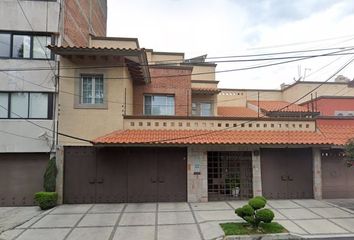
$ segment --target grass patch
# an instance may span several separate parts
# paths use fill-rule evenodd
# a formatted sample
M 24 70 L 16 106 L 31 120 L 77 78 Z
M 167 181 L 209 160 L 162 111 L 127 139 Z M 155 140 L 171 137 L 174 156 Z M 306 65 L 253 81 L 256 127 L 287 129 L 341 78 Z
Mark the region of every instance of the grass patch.
M 226 236 L 227 235 L 243 235 L 266 234 L 283 233 L 287 233 L 287 230 L 281 225 L 275 222 L 271 222 L 273 223 L 261 223 L 259 229 L 255 229 L 251 227 L 248 223 L 226 223 L 220 224 Z

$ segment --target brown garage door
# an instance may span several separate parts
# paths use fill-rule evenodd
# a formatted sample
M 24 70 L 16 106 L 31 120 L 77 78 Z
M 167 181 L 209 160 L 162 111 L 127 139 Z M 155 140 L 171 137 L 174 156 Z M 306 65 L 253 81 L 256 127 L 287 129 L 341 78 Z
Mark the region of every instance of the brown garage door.
M 64 201 L 67 203 L 90 203 L 94 202 L 98 203 L 109 202 L 141 202 L 164 201 L 187 201 L 186 151 L 186 148 L 114 148 L 72 147 L 65 147 L 65 160 Z
M 327 151 L 322 151 L 321 155 L 322 157 L 322 190 L 323 198 L 354 198 L 354 167 L 347 167 L 345 158 L 343 156 L 343 152 L 339 150 L 329 150 Z
M 289 149 L 261 149 L 261 166 L 262 186 L 263 196 L 272 199 L 310 198 L 313 198 L 312 154 L 312 150 L 309 148 Z
M 43 177 L 49 158 L 49 154 L 33 153 L 23 154 L 15 153 L 10 154 L 0 154 L 0 206 L 11 206 L 34 205 L 34 193 L 43 190 Z

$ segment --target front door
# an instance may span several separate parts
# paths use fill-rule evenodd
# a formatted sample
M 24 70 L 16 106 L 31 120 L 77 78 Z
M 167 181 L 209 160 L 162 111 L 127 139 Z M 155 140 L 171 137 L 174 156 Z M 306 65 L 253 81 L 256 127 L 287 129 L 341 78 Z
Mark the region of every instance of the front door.
M 313 187 L 312 164 L 312 152 L 310 148 L 298 148 L 294 149 L 261 149 L 261 166 L 262 186 L 263 196 L 264 196 L 270 199 L 280 199 L 303 198 L 313 198 Z

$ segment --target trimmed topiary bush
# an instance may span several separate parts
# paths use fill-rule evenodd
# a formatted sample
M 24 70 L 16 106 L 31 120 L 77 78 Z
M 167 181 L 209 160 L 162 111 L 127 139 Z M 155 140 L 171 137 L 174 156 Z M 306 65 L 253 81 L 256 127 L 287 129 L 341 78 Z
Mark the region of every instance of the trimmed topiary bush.
M 55 192 L 56 190 L 56 178 L 57 174 L 56 159 L 55 157 L 54 157 L 49 160 L 44 176 L 44 182 L 43 186 L 45 191 L 48 192 Z
M 46 210 L 55 207 L 57 204 L 58 194 L 55 192 L 39 192 L 35 193 L 35 200 L 40 208 L 43 210 Z
M 254 198 L 263 200 L 266 204 L 267 202 L 267 201 L 265 197 L 261 196 L 258 196 L 254 197 Z
M 261 221 L 265 223 L 271 223 L 274 218 L 274 213 L 269 209 L 262 209 L 258 211 L 257 211 L 255 215 L 256 215 L 256 219 L 257 218 Z
M 253 198 L 249 200 L 248 204 L 255 210 L 257 210 L 265 207 L 266 203 L 267 202 L 260 198 Z
M 248 204 L 242 207 L 235 210 L 236 214 L 243 219 L 248 223 L 254 228 L 259 228 L 260 223 L 262 222 L 267 223 L 271 223 L 271 222 L 274 218 L 274 213 L 269 209 L 261 209 L 265 207 L 267 200 L 263 197 L 258 196 L 260 197 L 255 197 L 249 200 Z

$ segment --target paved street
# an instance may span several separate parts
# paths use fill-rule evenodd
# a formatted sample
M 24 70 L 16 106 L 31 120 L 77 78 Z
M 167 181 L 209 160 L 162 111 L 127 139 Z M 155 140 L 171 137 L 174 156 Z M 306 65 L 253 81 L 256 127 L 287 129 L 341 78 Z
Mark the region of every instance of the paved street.
M 131 204 L 96 204 L 74 205 L 63 205 L 42 213 L 23 224 L 1 234 L 0 239 L 37 240 L 47 239 L 62 240 L 77 240 L 81 239 L 90 240 L 96 239 L 107 240 L 153 239 L 164 240 L 186 240 L 215 239 L 223 234 L 218 224 L 222 222 L 235 221 L 241 221 L 234 213 L 234 209 L 244 204 L 244 201 L 231 201 L 227 202 L 191 203 L 153 203 Z M 268 207 L 272 208 L 276 215 L 276 221 L 282 224 L 293 234 L 305 237 L 317 237 L 354 236 L 354 212 L 333 205 L 324 201 L 310 200 L 277 200 L 268 202 Z

